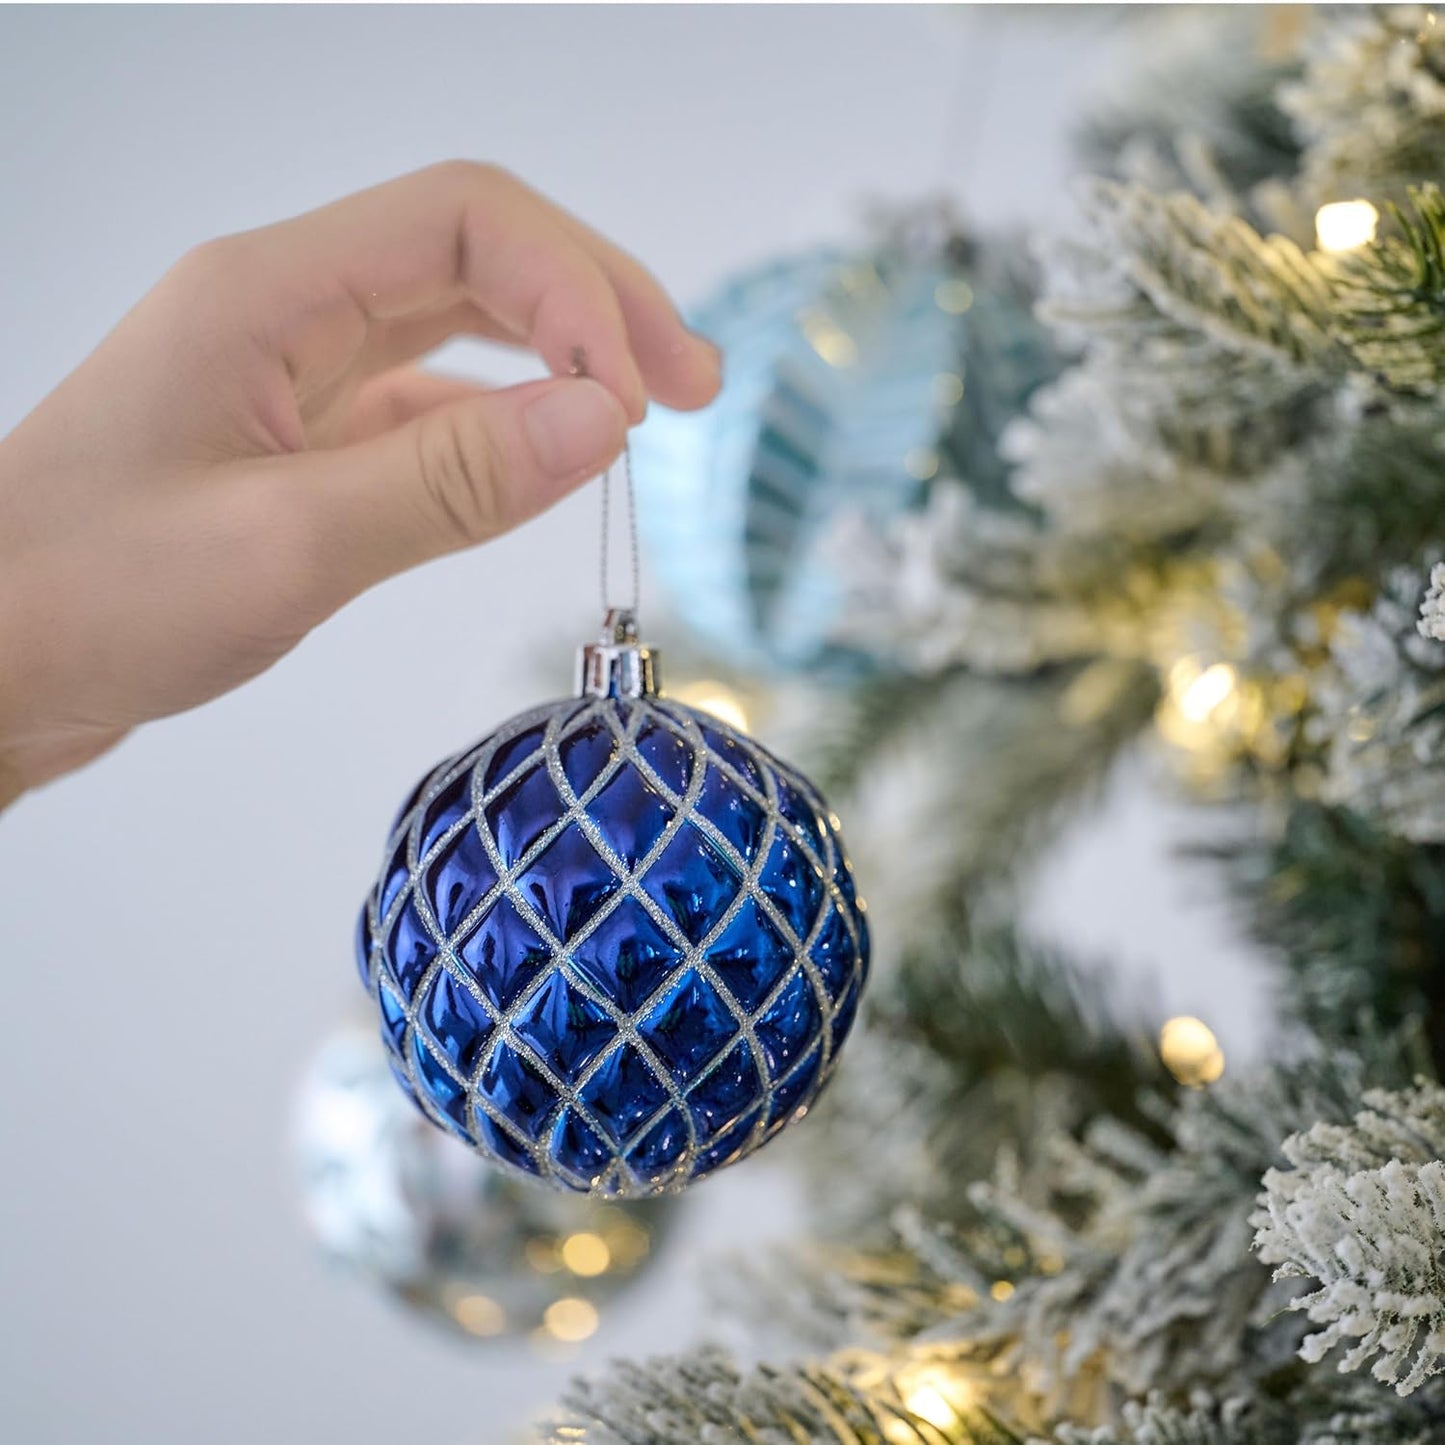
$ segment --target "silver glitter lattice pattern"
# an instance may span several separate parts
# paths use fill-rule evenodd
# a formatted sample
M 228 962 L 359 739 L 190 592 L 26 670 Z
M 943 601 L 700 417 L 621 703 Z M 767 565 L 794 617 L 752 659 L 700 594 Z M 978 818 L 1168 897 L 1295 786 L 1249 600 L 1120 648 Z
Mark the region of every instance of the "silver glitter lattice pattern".
M 669 1191 L 752 1152 L 812 1104 L 853 1021 L 867 971 L 869 936 L 835 821 L 811 784 L 752 740 L 704 714 L 665 699 L 571 698 L 523 714 L 425 778 L 395 824 L 382 871 L 359 920 L 358 958 L 399 1082 L 428 1117 L 505 1165 L 572 1190 L 629 1198 Z

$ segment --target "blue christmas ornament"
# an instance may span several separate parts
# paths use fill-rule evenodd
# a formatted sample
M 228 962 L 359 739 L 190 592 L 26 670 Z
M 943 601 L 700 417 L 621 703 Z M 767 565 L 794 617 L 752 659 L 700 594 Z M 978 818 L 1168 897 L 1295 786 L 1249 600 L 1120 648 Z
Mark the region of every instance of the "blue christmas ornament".
M 533 708 L 432 771 L 407 801 L 387 843 L 385 866 L 361 913 L 357 955 L 397 1080 L 427 1116 L 495 1161 L 569 1190 L 637 1198 L 676 1189 L 756 1150 L 814 1101 L 852 1024 L 868 969 L 868 932 L 835 820 L 811 784 L 746 735 L 655 692 L 655 654 L 638 644 L 631 614 L 612 612 L 600 643 L 583 650 L 579 696 Z
M 731 663 L 766 670 L 855 669 L 865 661 L 832 639 L 847 591 L 827 540 L 841 515 L 855 514 L 874 526 L 921 504 L 935 479 L 957 478 L 987 503 L 1007 505 L 1007 470 L 997 451 L 998 436 L 1040 383 L 1057 374 L 1059 364 L 1046 330 L 1034 317 L 1031 281 L 1020 269 L 1016 248 L 963 242 L 944 213 L 926 212 L 903 219 L 879 246 L 860 253 L 826 249 L 776 262 L 737 276 L 689 317 L 692 324 L 720 346 L 725 356 L 723 392 L 705 411 L 683 414 L 654 407 L 636 439 L 634 455 L 645 543 L 679 616 L 702 641 Z

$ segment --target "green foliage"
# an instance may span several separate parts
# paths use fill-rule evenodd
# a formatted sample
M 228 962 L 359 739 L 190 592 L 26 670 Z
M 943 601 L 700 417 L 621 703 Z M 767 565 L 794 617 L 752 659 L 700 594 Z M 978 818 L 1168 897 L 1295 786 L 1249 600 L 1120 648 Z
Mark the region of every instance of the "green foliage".
M 1278 996 L 1287 1015 L 1318 1036 L 1345 1044 L 1388 1029 L 1420 1030 L 1432 1044 L 1438 1069 L 1445 1040 L 1445 845 L 1412 845 L 1350 811 L 1302 799 L 1292 806 L 1279 836 L 1218 849 L 1254 934 L 1282 964 Z
M 1200 1404 L 1188 1409 L 1179 1409 L 1158 1398 L 1142 1404 L 1132 1402 L 1124 1407 L 1120 1424 L 1091 1429 L 1063 1426 L 1056 1435 L 1057 1445 L 1298 1445 L 1298 1427 L 1288 1412 L 1274 1405 L 1237 1402 L 1222 1405 Z
M 569 1416 L 551 1428 L 547 1438 L 557 1445 L 745 1445 L 1025 1445 L 1022 1437 L 983 1411 L 942 1428 L 910 1410 L 896 1389 L 886 1384 L 868 1388 L 850 1379 L 842 1370 L 807 1366 L 739 1368 L 718 1350 L 701 1350 L 690 1356 L 619 1364 L 604 1382 L 575 1382 L 564 1401 Z
M 1431 395 L 1445 377 L 1445 198 L 1434 184 L 1410 189 L 1408 209 L 1391 204 L 1388 210 L 1396 231 L 1345 261 L 1336 286 L 1340 314 L 1336 329 L 1359 363 L 1393 389 Z
M 1199 333 L 1226 351 L 1260 357 L 1284 366 L 1307 367 L 1327 374 L 1343 369 L 1345 357 L 1333 337 L 1333 300 L 1328 277 L 1294 242 L 1283 236 L 1263 236 L 1238 216 L 1213 210 L 1189 193 L 1157 194 L 1138 186 L 1096 180 L 1084 194 L 1086 213 L 1117 267 L 1161 315 L 1183 331 Z

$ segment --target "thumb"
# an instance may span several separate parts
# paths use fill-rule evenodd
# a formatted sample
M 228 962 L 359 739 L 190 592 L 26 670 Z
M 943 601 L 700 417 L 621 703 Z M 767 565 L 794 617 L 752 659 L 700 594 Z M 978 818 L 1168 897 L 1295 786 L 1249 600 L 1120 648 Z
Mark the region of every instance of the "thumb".
M 286 460 L 287 486 L 297 490 L 297 505 L 310 520 L 320 572 L 320 604 L 327 613 L 384 578 L 441 555 L 500 535 L 539 513 L 608 466 L 623 449 L 628 422 L 622 404 L 598 382 L 585 378 L 558 378 L 488 392 L 426 412 L 374 439 L 334 450 L 300 453 Z

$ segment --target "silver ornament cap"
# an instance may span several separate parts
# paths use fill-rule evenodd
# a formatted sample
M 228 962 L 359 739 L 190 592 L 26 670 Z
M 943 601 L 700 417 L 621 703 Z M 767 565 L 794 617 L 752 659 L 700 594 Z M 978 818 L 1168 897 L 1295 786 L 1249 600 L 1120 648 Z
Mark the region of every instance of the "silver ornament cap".
M 629 608 L 610 608 L 607 612 L 597 641 L 581 646 L 577 655 L 575 692 L 580 697 L 610 697 L 637 698 L 657 695 L 660 683 L 658 652 L 639 642 L 635 612 Z

